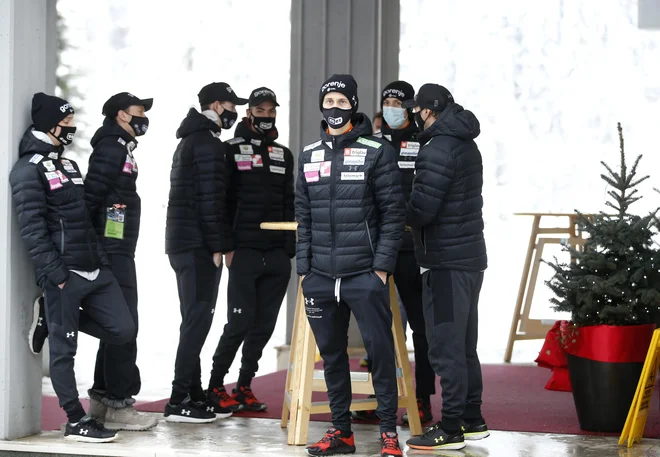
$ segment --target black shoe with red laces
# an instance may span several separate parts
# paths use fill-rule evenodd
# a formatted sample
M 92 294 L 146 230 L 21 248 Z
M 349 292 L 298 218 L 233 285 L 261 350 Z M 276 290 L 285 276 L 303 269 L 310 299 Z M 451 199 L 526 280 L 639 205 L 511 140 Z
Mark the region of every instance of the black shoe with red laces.
M 381 457 L 402 457 L 403 455 L 402 451 L 400 447 L 398 439 L 398 435 L 394 432 L 385 432 L 381 434 Z
M 241 386 L 232 390 L 232 399 L 242 405 L 242 411 L 264 411 L 267 409 L 267 405 L 264 403 L 259 401 L 254 395 L 250 387 L 246 386 Z
M 431 422 L 433 419 L 432 410 L 430 402 L 425 401 L 418 397 L 417 404 L 421 423 L 423 424 Z M 409 422 L 408 415 L 409 414 L 405 413 L 402 417 L 402 422 L 406 424 L 410 423 Z
M 354 436 L 352 432 L 343 432 L 334 428 L 332 428 L 327 431 L 325 436 L 318 443 L 308 446 L 306 449 L 307 454 L 313 456 L 327 456 L 345 454 L 352 454 L 356 452 L 356 449 L 354 443 Z

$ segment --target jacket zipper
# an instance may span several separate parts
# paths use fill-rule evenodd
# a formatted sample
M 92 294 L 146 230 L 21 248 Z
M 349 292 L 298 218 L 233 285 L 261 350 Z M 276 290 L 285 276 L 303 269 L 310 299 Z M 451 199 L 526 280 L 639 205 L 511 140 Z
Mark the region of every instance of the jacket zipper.
M 427 248 L 425 240 L 425 231 L 423 227 L 422 229 L 421 227 L 420 232 L 421 243 L 424 249 L 424 250 L 425 255 L 427 252 Z
M 236 229 L 238 218 L 239 211 L 240 205 L 240 201 L 237 205 L 237 206 L 234 217 L 234 221 L 232 229 L 232 231 L 235 231 Z
M 370 234 L 368 223 L 368 221 L 365 221 L 365 225 L 369 243 L 372 252 L 372 256 L 373 254 L 375 257 L 375 252 Z
M 64 224 L 62 219 L 60 218 L 59 220 L 61 232 L 61 240 L 60 252 L 63 256 L 64 252 L 65 237 L 64 232 Z
M 330 204 L 331 236 L 331 271 L 334 279 L 336 276 L 336 270 L 335 225 L 335 220 L 334 216 L 335 212 L 335 181 L 336 183 L 335 156 L 336 139 L 334 136 L 332 139 L 333 148 L 332 146 L 331 165 L 331 173 Z

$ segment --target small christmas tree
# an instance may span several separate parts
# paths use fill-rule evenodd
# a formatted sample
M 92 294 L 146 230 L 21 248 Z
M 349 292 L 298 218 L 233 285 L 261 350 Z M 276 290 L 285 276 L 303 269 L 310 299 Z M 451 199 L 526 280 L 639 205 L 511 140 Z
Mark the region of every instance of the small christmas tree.
M 605 203 L 617 213 L 610 215 L 602 212 L 592 221 L 578 212 L 578 227 L 589 235 L 581 251 L 567 246 L 564 251 L 570 252 L 573 259 L 570 263 L 549 262 L 555 272 L 551 280 L 545 282 L 556 295 L 551 301 L 555 310 L 572 313 L 572 324 L 577 326 L 600 325 L 630 325 L 653 323 L 660 306 L 660 252 L 652 241 L 658 229 L 657 209 L 643 218 L 629 213 L 630 206 L 641 198 L 636 187 L 649 177 L 637 178 L 637 167 L 642 156 L 638 156 L 629 171 L 626 163 L 622 130 L 620 122 L 618 128 L 620 143 L 620 171 L 614 172 L 606 163 L 601 162 L 608 172 L 600 176 L 614 189 L 607 192 L 611 199 Z

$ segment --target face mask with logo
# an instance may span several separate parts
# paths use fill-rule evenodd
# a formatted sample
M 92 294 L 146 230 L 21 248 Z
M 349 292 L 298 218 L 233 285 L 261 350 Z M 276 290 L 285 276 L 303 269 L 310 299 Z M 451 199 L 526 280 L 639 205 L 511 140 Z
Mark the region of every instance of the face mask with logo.
M 330 109 L 323 109 L 322 112 L 324 118 L 330 128 L 335 129 L 339 129 L 346 125 L 350 120 L 351 114 L 351 110 L 346 110 L 334 107 Z
M 275 129 L 275 121 L 276 121 L 275 117 L 260 117 L 252 116 L 252 123 L 256 130 L 264 134 L 267 134 Z
M 220 114 L 219 114 L 221 122 L 220 127 L 224 129 L 230 129 L 234 124 L 238 116 L 236 112 L 230 111 L 226 109 Z
M 129 123 L 134 131 L 136 136 L 140 136 L 144 135 L 147 131 L 149 126 L 149 119 L 146 117 L 141 117 L 133 115 L 131 120 Z
M 63 126 L 58 124 L 60 128 L 60 133 L 56 137 L 60 142 L 61 144 L 66 146 L 71 144 L 74 138 L 77 128 L 69 126 Z M 55 131 L 53 130 L 51 133 Z
M 406 120 L 406 109 L 402 108 L 394 107 L 383 107 L 383 117 L 386 122 L 390 128 L 394 129 L 398 128 L 404 124 Z

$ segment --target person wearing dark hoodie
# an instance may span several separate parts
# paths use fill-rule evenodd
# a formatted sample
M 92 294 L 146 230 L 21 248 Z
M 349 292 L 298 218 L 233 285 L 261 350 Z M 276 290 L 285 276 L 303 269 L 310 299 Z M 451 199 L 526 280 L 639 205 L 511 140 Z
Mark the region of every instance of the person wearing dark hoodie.
M 279 135 L 275 125 L 278 105 L 275 93 L 264 86 L 251 92 L 246 117 L 236 126 L 234 139 L 227 141 L 227 164 L 229 176 L 228 204 L 232 227 L 232 235 L 236 251 L 226 254 L 226 265 L 229 272 L 227 322 L 213 358 L 213 365 L 207 395 L 208 403 L 215 407 L 242 406 L 242 410 L 263 411 L 268 406 L 256 398 L 251 389 L 251 382 L 256 373 L 263 350 L 273 333 L 279 312 L 291 275 L 291 260 L 295 255 L 295 232 L 267 231 L 260 228 L 261 222 L 294 222 L 294 158 L 289 148 L 275 142 Z M 237 385 L 230 398 L 224 387 L 224 378 L 229 370 L 241 344 L 243 344 L 241 366 Z
M 357 83 L 351 75 L 335 74 L 320 87 L 319 107 L 324 119 L 321 123 L 320 140 L 306 146 L 300 154 L 296 189 L 295 212 L 298 225 L 297 258 L 297 273 L 301 275 L 306 313 L 324 364 L 325 378 L 332 416 L 332 426 L 319 442 L 307 447 L 308 454 L 321 456 L 355 452 L 354 436 L 351 430 L 351 382 L 347 349 L 350 312 L 355 315 L 372 367 L 373 384 L 378 404 L 376 412 L 380 420 L 381 457 L 402 456 L 396 429 L 398 398 L 394 345 L 392 331 L 392 315 L 389 300 L 388 276 L 394 272 L 405 224 L 405 203 L 402 192 L 395 151 L 387 141 L 372 136 L 372 125 L 367 116 L 358 112 Z
M 203 87 L 197 96 L 203 112 L 191 108 L 175 134 L 180 141 L 174 153 L 170 178 L 170 189 L 166 225 L 166 252 L 176 276 L 182 318 L 171 397 L 165 408 L 165 419 L 170 422 L 205 423 L 229 416 L 241 406 L 222 408 L 207 405 L 206 394 L 202 388 L 200 354 L 212 324 L 221 276 L 223 255 L 235 251 L 227 202 L 226 145 L 220 139 L 221 129 L 231 129 L 237 118 L 236 105 L 246 105 L 247 99 L 239 98 L 228 84 L 215 82 Z
M 153 99 L 141 99 L 127 92 L 112 95 L 101 108 L 105 119 L 91 140 L 92 152 L 85 181 L 85 199 L 90 217 L 110 262 L 110 267 L 120 286 L 136 327 L 136 333 L 132 341 L 124 345 L 113 345 L 101 342 L 98 350 L 93 387 L 88 392 L 90 399 L 90 414 L 111 429 L 134 431 L 147 430 L 157 425 L 157 419 L 137 412 L 133 404 L 141 386 L 140 373 L 136 363 L 137 351 L 138 309 L 137 277 L 134 257 L 139 233 L 141 210 L 141 202 L 136 186 L 138 171 L 134 153 L 138 143 L 136 137 L 144 135 L 148 130 L 149 120 L 144 114 L 153 106 Z
M 421 422 L 426 423 L 433 420 L 430 398 L 435 394 L 435 374 L 429 361 L 425 322 L 422 304 L 422 282 L 420 270 L 415 257 L 413 240 L 411 231 L 405 231 L 403 235 L 403 243 L 399 252 L 394 273 L 394 280 L 402 303 L 405 309 L 405 315 L 412 330 L 412 334 L 415 358 L 415 380 L 417 401 Z M 414 99 L 415 92 L 412 86 L 404 81 L 396 81 L 387 85 L 382 91 L 381 102 L 384 120 L 381 131 L 383 137 L 392 144 L 397 153 L 397 163 L 401 173 L 403 194 L 407 203 L 410 198 L 415 170 L 415 163 L 420 147 L 415 137 L 420 132 L 414 121 L 412 108 L 403 108 L 402 104 Z M 353 412 L 353 417 L 359 419 L 373 419 L 372 411 Z M 402 418 L 404 423 L 408 423 L 407 412 Z
M 487 262 L 487 258 L 482 211 L 483 164 L 481 154 L 474 140 L 480 134 L 480 124 L 474 114 L 455 102 L 451 93 L 445 87 L 435 84 L 424 84 L 414 100 L 404 103 L 405 107 L 415 107 L 415 121 L 421 132 L 416 136 L 421 145 L 415 164 L 415 174 L 410 197 L 407 204 L 407 220 L 413 230 L 416 259 L 421 268 L 423 288 L 423 308 L 429 345 L 429 358 L 434 371 L 441 378 L 442 398 L 442 419 L 419 437 L 412 438 L 406 443 L 413 449 L 463 449 L 466 440 L 483 439 L 490 434 L 481 413 L 482 393 L 482 373 L 477 351 L 478 319 L 478 302 Z
M 32 99 L 32 124 L 25 133 L 19 145 L 19 159 L 14 166 L 9 177 L 20 233 L 35 267 L 36 281 L 44 295 L 44 306 L 39 311 L 41 321 L 46 323 L 50 353 L 50 377 L 60 405 L 69 417 L 64 430 L 64 439 L 88 442 L 108 442 L 116 439 L 117 434 L 86 413 L 79 399 L 74 367 L 79 330 L 110 344 L 125 344 L 134 339 L 135 325 L 118 283 L 108 267 L 108 261 L 89 217 L 84 198 L 84 183 L 77 163 L 63 156 L 65 146 L 71 144 L 75 134 L 74 108 L 65 100 L 38 92 Z

